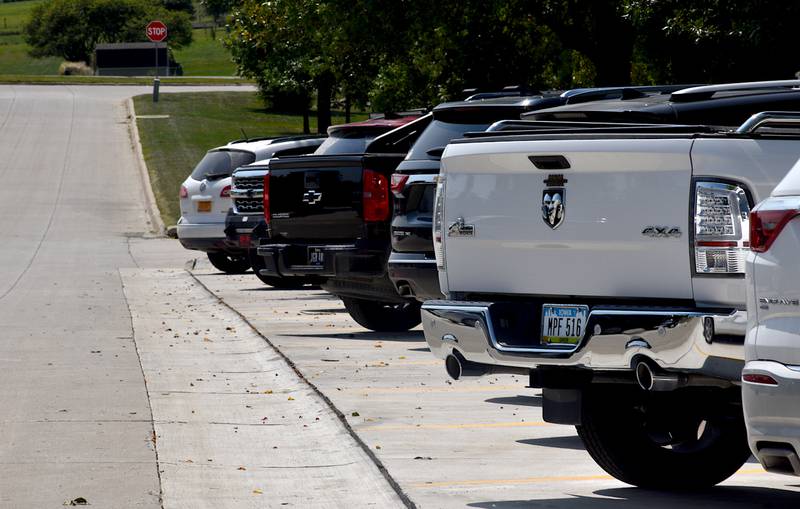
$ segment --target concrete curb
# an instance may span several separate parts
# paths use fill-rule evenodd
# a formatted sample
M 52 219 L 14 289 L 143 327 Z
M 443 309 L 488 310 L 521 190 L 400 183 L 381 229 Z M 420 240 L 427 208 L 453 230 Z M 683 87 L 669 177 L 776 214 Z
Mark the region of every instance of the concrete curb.
M 395 492 L 407 509 L 417 509 L 416 505 L 405 492 L 378 457 L 356 432 L 350 424 L 345 416 L 336 406 L 315 384 L 311 382 L 293 361 L 252 323 L 244 314 L 227 302 L 213 291 L 186 266 L 186 271 L 198 285 L 221 304 L 230 310 L 249 326 L 251 330 L 265 342 L 291 369 L 303 382 L 307 384 L 318 397 L 331 409 L 347 432 L 355 441 L 372 461 L 384 478 Z
M 166 233 L 166 229 L 160 214 L 152 188 L 148 170 L 144 157 L 137 125 L 133 99 L 129 98 L 126 102 L 126 107 L 128 114 L 128 124 L 131 144 L 135 154 L 142 184 L 145 204 L 150 223 L 151 232 L 163 237 Z

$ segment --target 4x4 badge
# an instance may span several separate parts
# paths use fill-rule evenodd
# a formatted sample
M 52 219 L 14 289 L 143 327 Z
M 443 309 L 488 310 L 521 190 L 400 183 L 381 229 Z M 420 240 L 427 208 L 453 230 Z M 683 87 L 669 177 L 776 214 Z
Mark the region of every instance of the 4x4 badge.
M 565 214 L 565 188 L 550 188 L 543 191 L 542 206 L 542 217 L 545 223 L 552 229 L 558 228 L 563 222 Z

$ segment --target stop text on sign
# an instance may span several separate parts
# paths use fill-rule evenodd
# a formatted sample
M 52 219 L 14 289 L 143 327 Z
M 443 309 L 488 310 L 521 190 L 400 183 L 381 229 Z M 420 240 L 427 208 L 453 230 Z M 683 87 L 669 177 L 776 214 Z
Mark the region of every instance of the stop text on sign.
M 153 42 L 160 42 L 167 38 L 167 27 L 163 22 L 159 21 L 151 21 L 146 28 L 146 34 L 149 40 Z

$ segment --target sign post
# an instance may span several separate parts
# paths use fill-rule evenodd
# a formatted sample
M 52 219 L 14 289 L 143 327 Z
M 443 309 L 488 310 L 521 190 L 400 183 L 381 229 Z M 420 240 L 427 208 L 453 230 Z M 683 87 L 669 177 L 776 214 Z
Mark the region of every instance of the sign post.
M 168 31 L 166 26 L 163 22 L 156 20 L 149 22 L 146 28 L 146 34 L 149 40 L 154 43 L 155 55 L 155 76 L 153 86 L 153 102 L 158 102 L 160 81 L 159 79 L 158 52 L 158 43 L 163 41 L 166 39 Z M 168 61 L 167 63 L 167 70 L 168 68 Z

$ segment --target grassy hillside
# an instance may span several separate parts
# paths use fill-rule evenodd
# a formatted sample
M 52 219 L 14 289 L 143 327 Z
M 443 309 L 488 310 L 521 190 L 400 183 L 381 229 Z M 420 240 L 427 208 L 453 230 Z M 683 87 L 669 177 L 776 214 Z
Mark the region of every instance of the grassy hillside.
M 212 38 L 210 29 L 194 29 L 193 34 L 193 41 L 190 46 L 174 51 L 175 60 L 182 65 L 185 76 L 235 76 L 236 66 L 230 61 L 230 55 L 219 40 L 225 29 L 216 30 L 217 39 Z
M 159 103 L 153 103 L 150 94 L 134 97 L 136 116 L 168 115 L 168 118 L 136 118 L 144 154 L 157 203 L 165 224 L 175 225 L 179 216 L 178 189 L 207 150 L 242 137 L 241 128 L 251 137 L 262 136 L 273 136 L 302 133 L 303 116 L 266 112 L 256 93 L 244 92 L 214 92 L 200 93 L 163 94 Z M 344 123 L 343 114 L 334 114 L 333 123 Z M 353 121 L 366 119 L 365 113 L 352 116 Z M 311 116 L 311 130 L 316 131 L 316 119 Z
M 21 34 L 23 25 L 27 20 L 32 7 L 45 0 L 30 0 L 18 2 L 4 3 L 0 1 L 0 75 L 56 75 L 62 59 L 55 57 L 35 59 L 28 54 L 29 47 L 24 41 Z M 186 76 L 234 76 L 235 67 L 230 60 L 230 56 L 218 40 L 213 40 L 209 29 L 194 29 L 193 34 L 194 41 L 189 47 L 174 51 L 176 60 L 182 64 Z M 211 19 L 204 15 L 198 1 L 196 6 L 197 12 L 196 21 L 207 22 Z M 218 39 L 225 30 L 217 30 Z
M 28 55 L 28 47 L 23 40 L 21 34 L 22 26 L 27 19 L 33 6 L 42 2 L 44 0 L 31 0 L 19 2 L 0 3 L 0 74 L 13 74 L 32 75 L 57 74 L 61 59 L 57 58 L 34 59 Z

